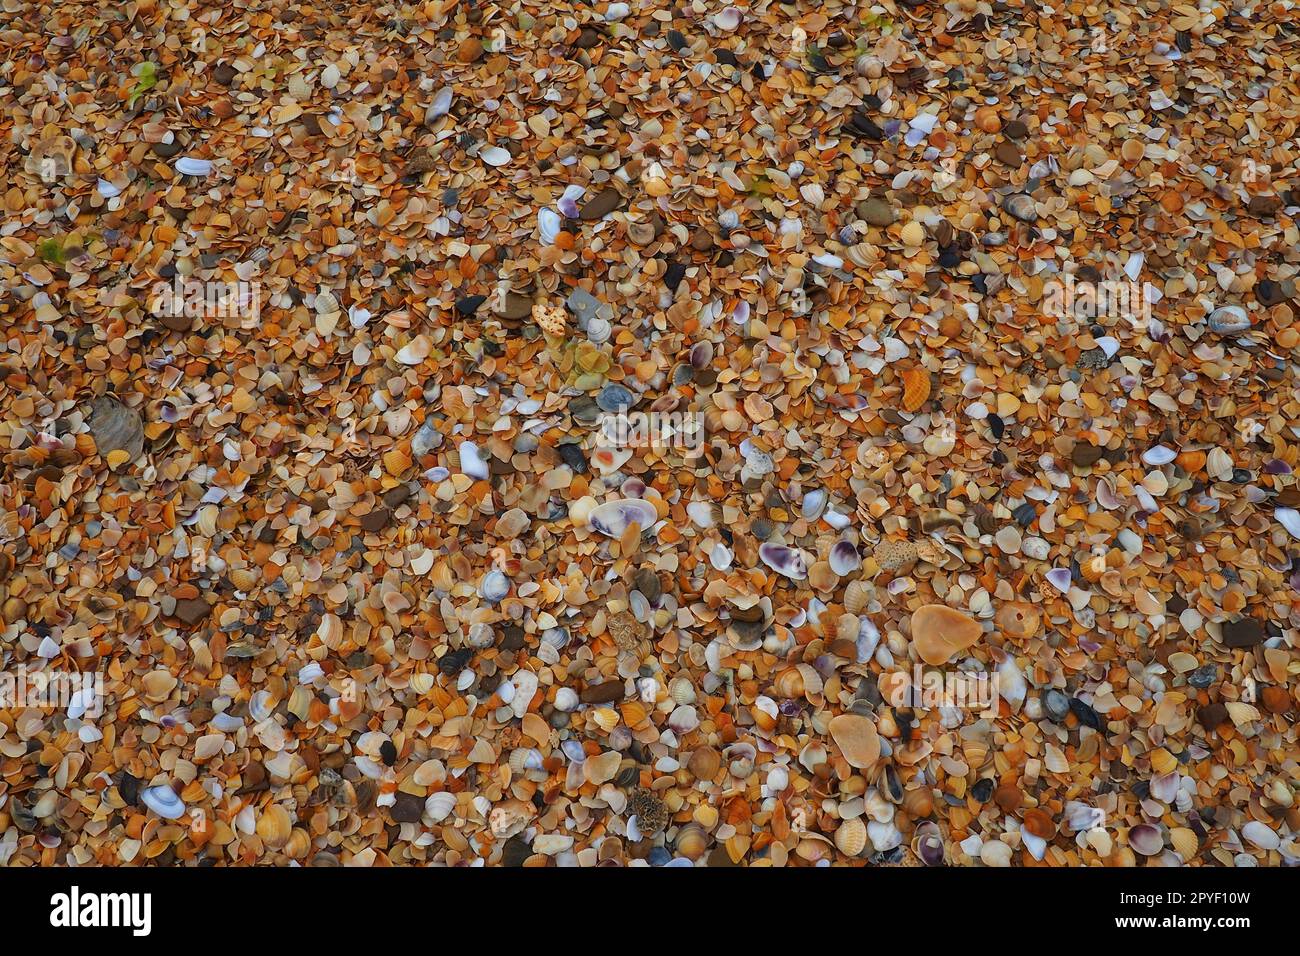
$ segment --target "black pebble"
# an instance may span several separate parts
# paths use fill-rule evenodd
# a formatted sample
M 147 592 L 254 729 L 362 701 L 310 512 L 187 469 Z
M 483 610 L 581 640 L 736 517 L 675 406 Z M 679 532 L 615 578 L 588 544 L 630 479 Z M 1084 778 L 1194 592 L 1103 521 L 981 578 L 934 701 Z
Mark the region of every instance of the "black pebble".
M 1081 723 L 1095 730 L 1102 729 L 1102 718 L 1091 706 L 1076 698 L 1071 698 L 1069 706 Z
M 718 63 L 729 65 L 735 67 L 739 66 L 739 62 L 733 51 L 726 49 L 722 49 L 715 52 L 715 58 Z
M 558 451 L 564 463 L 576 473 L 585 474 L 588 470 L 588 464 L 584 453 L 579 445 L 573 442 L 566 442 L 558 445 Z
M 449 676 L 457 673 L 462 670 L 472 657 L 473 653 L 472 649 L 458 649 L 448 653 L 439 660 L 438 665 L 442 673 Z
M 971 792 L 972 797 L 979 803 L 985 803 L 991 798 L 994 787 L 994 783 L 992 778 L 982 778 L 972 787 Z
M 674 51 L 681 52 L 687 45 L 686 39 L 682 33 L 674 29 L 669 31 L 667 36 L 668 42 Z
M 675 292 L 685 275 L 686 271 L 686 266 L 680 263 L 672 262 L 667 267 L 664 278 L 665 284 L 669 290 Z
M 456 304 L 456 310 L 461 314 L 467 316 L 471 316 L 475 314 L 477 310 L 486 300 L 486 296 L 480 295 L 472 295 L 460 299 Z
M 996 440 L 1001 440 L 1005 432 L 1005 424 L 1002 419 L 998 415 L 990 413 L 987 419 L 990 429 Z
M 391 739 L 383 742 L 380 749 L 381 759 L 386 766 L 391 767 L 395 764 L 397 757 L 397 750 Z

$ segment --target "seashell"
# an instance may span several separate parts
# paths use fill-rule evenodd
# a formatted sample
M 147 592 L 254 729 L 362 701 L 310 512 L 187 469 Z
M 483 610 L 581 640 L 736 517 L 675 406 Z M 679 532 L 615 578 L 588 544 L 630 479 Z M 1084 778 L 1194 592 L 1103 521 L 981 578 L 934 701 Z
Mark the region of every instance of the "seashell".
M 165 819 L 177 819 L 185 815 L 185 806 L 183 802 L 171 787 L 167 785 L 160 785 L 148 788 L 140 792 L 139 797 L 151 811 Z
M 175 171 L 183 175 L 196 176 L 209 176 L 212 170 L 212 161 L 185 156 L 178 158 L 174 164 Z
M 502 167 L 506 165 L 511 161 L 512 157 L 508 150 L 495 146 L 488 146 L 479 150 L 478 157 L 487 165 L 493 167 Z
M 1064 595 L 1070 590 L 1072 579 L 1071 571 L 1067 568 L 1056 568 L 1047 572 L 1046 577 L 1049 583 Z
M 678 831 L 674 843 L 674 848 L 679 855 L 693 861 L 700 859 L 707 849 L 709 841 L 708 834 L 697 824 L 692 823 L 683 827 Z
M 880 757 L 880 740 L 874 722 L 869 718 L 853 714 L 841 714 L 831 719 L 827 726 L 832 738 L 840 749 L 849 765 L 859 769 L 870 768 Z
M 1144 856 L 1156 856 L 1164 849 L 1164 842 L 1159 828 L 1150 824 L 1140 824 L 1129 829 L 1128 834 L 1128 845 L 1135 852 Z
M 760 559 L 770 568 L 786 577 L 796 580 L 801 580 L 807 577 L 808 569 L 806 558 L 801 551 L 776 544 L 764 543 L 759 548 Z
M 563 227 L 563 223 L 560 215 L 548 208 L 542 208 L 538 215 L 538 225 L 539 235 L 542 245 L 549 246 L 554 244 Z
M 523 831 L 532 820 L 536 812 L 532 804 L 516 799 L 508 799 L 493 807 L 488 816 L 489 827 L 494 837 L 499 840 L 506 840 Z
M 424 117 L 424 125 L 430 125 L 435 121 L 450 112 L 453 96 L 453 91 L 451 87 L 441 87 L 434 95 L 430 104 L 426 109 Z
M 669 684 L 668 691 L 670 697 L 679 705 L 693 704 L 697 698 L 696 691 L 691 681 L 684 677 L 677 677 Z
M 710 746 L 704 746 L 695 750 L 688 761 L 687 766 L 697 779 L 709 782 L 715 778 L 721 766 L 721 756 L 717 750 Z
M 590 712 L 589 716 L 601 729 L 607 733 L 612 730 L 620 723 L 620 716 L 618 712 L 608 707 L 595 708 Z
M 579 695 L 573 689 L 566 687 L 562 687 L 557 690 L 554 703 L 555 710 L 563 712 L 571 712 L 578 707 L 580 700 Z
M 845 610 L 854 615 L 861 614 L 871 599 L 871 587 L 868 582 L 859 579 L 851 581 L 845 589 L 844 598 Z
M 1007 867 L 1011 866 L 1012 852 L 1011 847 L 1000 840 L 990 840 L 982 845 L 979 852 L 979 858 L 984 865 L 991 867 Z
M 742 12 L 736 7 L 732 6 L 728 6 L 713 17 L 713 23 L 720 30 L 727 33 L 735 31 L 742 21 Z
M 658 514 L 653 504 L 643 499 L 621 499 L 602 504 L 593 509 L 588 517 L 588 523 L 591 528 L 610 538 L 620 539 L 634 523 L 638 525 L 643 533 L 648 530 L 658 521 Z
M 825 489 L 817 489 L 804 494 L 801 506 L 801 515 L 806 521 L 815 522 L 823 513 L 827 504 L 829 495 Z
M 124 451 L 127 455 L 127 461 L 133 461 L 139 457 L 143 450 L 145 434 L 142 421 L 138 412 L 126 406 L 113 396 L 104 396 L 97 399 L 91 404 L 88 425 L 98 453 L 105 458 L 114 451 Z
M 925 402 L 931 393 L 931 380 L 930 373 L 924 368 L 919 366 L 903 370 L 900 375 L 903 385 L 902 406 L 905 411 L 916 412 Z
M 474 443 L 467 441 L 461 443 L 458 449 L 459 467 L 463 474 L 480 480 L 488 478 L 489 474 L 488 467 L 477 447 Z
M 1024 602 L 1007 602 L 1000 607 L 995 615 L 995 623 L 1003 634 L 1016 639 L 1028 639 L 1036 635 L 1041 625 L 1041 613 L 1034 605 Z
M 884 539 L 873 549 L 873 558 L 878 566 L 883 570 L 890 571 L 896 571 L 907 567 L 917 560 L 919 555 L 919 550 L 917 546 L 908 541 L 892 539 Z
M 838 585 L 838 577 L 826 561 L 817 561 L 808 571 L 807 578 L 811 587 L 818 591 L 831 591 Z
M 510 581 L 501 571 L 493 570 L 483 576 L 479 583 L 477 591 L 480 597 L 493 604 L 500 602 L 508 595 L 510 588 Z
M 867 842 L 867 826 L 860 817 L 843 821 L 834 833 L 834 845 L 844 854 L 851 857 L 856 857 L 864 850 Z
M 1251 318 L 1243 307 L 1235 305 L 1228 305 L 1217 308 L 1208 316 L 1208 325 L 1213 332 L 1222 335 L 1236 335 L 1248 331 L 1252 325 Z
M 287 811 L 282 805 L 273 803 L 266 808 L 258 818 L 256 825 L 256 832 L 266 845 L 274 849 L 282 848 L 288 841 L 292 831 L 292 821 Z
M 742 780 L 748 777 L 753 771 L 757 750 L 753 745 L 742 741 L 728 746 L 723 752 L 723 756 L 728 762 L 729 773 Z
M 697 371 L 707 369 L 713 361 L 714 355 L 714 347 L 711 341 L 703 341 L 692 346 L 689 355 L 689 364 Z
M 693 731 L 699 726 L 700 721 L 694 705 L 684 704 L 674 709 L 668 720 L 668 726 L 680 737 Z
M 937 824 L 932 821 L 925 821 L 916 828 L 912 845 L 913 851 L 925 866 L 938 866 L 944 863 L 945 851 L 944 843 Z
M 1292 508 L 1275 508 L 1274 515 L 1279 524 L 1283 526 L 1293 538 L 1300 540 L 1300 512 Z
M 839 541 L 831 548 L 828 558 L 829 568 L 838 576 L 845 576 L 861 568 L 861 557 L 855 545 L 848 541 Z
M 773 690 L 777 696 L 788 699 L 802 698 L 805 690 L 803 674 L 796 668 L 791 667 L 780 672 L 773 682 Z
M 432 794 L 425 800 L 424 815 L 434 822 L 440 822 L 448 818 L 455 808 L 457 801 L 456 795 L 446 791 L 440 791 Z
M 955 654 L 975 644 L 983 634 L 983 629 L 978 621 L 955 609 L 939 604 L 929 604 L 921 607 L 912 614 L 911 625 L 913 643 L 921 660 L 935 666 L 944 664 Z
M 1281 843 L 1279 835 L 1265 824 L 1259 821 L 1252 820 L 1242 827 L 1241 836 L 1252 845 L 1266 851 L 1279 849 Z M 1130 845 L 1132 845 L 1132 836 L 1130 830 Z
M 617 774 L 622 761 L 622 754 L 615 750 L 610 750 L 587 759 L 583 765 L 585 779 L 589 782 L 598 785 L 613 779 Z
M 1031 196 L 1022 193 L 1015 193 L 1006 197 L 1002 202 L 1003 209 L 1016 219 L 1025 222 L 1035 222 L 1038 217 L 1035 204 Z
M 1146 465 L 1156 467 L 1171 463 L 1177 457 L 1177 453 L 1172 449 L 1163 445 L 1156 445 L 1143 452 L 1141 459 Z
M 580 215 L 578 200 L 584 197 L 586 191 L 586 187 L 576 184 L 567 186 L 557 203 L 557 207 L 561 215 L 570 219 L 577 219 Z

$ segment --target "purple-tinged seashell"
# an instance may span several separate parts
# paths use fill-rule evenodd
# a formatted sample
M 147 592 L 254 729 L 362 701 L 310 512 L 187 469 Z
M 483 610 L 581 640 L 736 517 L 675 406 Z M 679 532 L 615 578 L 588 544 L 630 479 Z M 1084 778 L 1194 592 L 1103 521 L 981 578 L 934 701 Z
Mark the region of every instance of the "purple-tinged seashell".
M 689 359 L 691 367 L 698 371 L 708 368 L 714 357 L 714 345 L 708 341 L 696 343 L 690 350 Z
M 1161 802 L 1167 804 L 1172 803 L 1176 797 L 1179 787 L 1179 775 L 1175 772 L 1158 775 L 1151 780 L 1150 791 L 1152 797 Z
M 1072 578 L 1070 570 L 1065 568 L 1055 568 L 1046 573 L 1046 578 L 1051 585 L 1063 594 L 1068 592 L 1071 584 Z
M 750 307 L 748 302 L 742 300 L 736 304 L 733 310 L 732 318 L 735 323 L 739 325 L 743 325 L 749 320 L 750 314 Z
M 1122 502 L 1116 497 L 1110 483 L 1104 480 L 1098 482 L 1096 493 L 1098 503 L 1106 510 L 1113 510 L 1121 506 Z
M 160 406 L 159 417 L 164 423 L 173 424 L 180 420 L 179 412 L 176 407 L 168 403 L 164 403 Z
M 638 499 L 643 498 L 646 492 L 647 488 L 643 480 L 636 477 L 628 477 L 620 487 L 620 492 L 627 498 L 634 498 Z
M 642 499 L 623 499 L 604 503 L 592 510 L 588 520 L 590 527 L 600 533 L 612 538 L 620 538 L 627 529 L 634 523 L 638 524 L 643 532 L 649 529 L 658 519 L 657 512 L 653 504 Z
M 760 546 L 759 553 L 761 560 L 769 567 L 780 574 L 794 580 L 801 580 L 806 577 L 808 568 L 806 559 L 800 551 L 780 545 L 766 543 Z
M 1150 824 L 1140 824 L 1128 830 L 1128 844 L 1135 852 L 1144 856 L 1154 856 L 1160 853 L 1165 845 L 1159 828 Z
M 1177 454 L 1174 450 L 1164 445 L 1155 445 L 1145 451 L 1141 457 L 1142 462 L 1150 466 L 1157 467 L 1162 466 L 1171 462 L 1176 458 Z
M 1272 459 L 1263 465 L 1262 470 L 1264 474 L 1273 475 L 1288 475 L 1292 473 L 1292 468 L 1284 461 L 1277 459 Z
M 1103 646 L 1099 643 L 1082 637 L 1078 642 L 1080 648 L 1089 654 L 1094 654 Z
M 892 595 L 896 595 L 902 593 L 912 586 L 913 582 L 907 578 L 894 578 L 886 587 L 887 592 Z
M 796 717 L 802 710 L 801 702 L 795 699 L 785 699 L 780 703 L 778 708 L 781 714 L 786 717 Z
M 861 564 L 861 558 L 857 549 L 853 543 L 848 541 L 839 541 L 831 549 L 828 561 L 831 568 L 837 575 L 844 576 L 859 568 Z
M 579 211 L 578 200 L 582 198 L 585 193 L 585 188 L 579 185 L 569 185 L 557 203 L 557 207 L 562 215 L 570 219 L 575 219 L 579 217 Z

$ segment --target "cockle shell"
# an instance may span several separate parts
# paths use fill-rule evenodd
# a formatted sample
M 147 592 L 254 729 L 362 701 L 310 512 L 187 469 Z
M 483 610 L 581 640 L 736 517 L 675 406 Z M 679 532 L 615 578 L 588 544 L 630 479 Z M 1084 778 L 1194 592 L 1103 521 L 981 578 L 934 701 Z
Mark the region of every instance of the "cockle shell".
M 1236 335 L 1249 330 L 1252 324 L 1249 314 L 1240 306 L 1232 305 L 1218 307 L 1208 316 L 1208 324 L 1211 330 L 1220 335 Z
M 869 602 L 871 597 L 871 589 L 868 583 L 860 579 L 851 581 L 846 588 L 844 594 L 844 603 L 846 611 L 852 614 L 860 614 Z
M 542 245 L 549 246 L 553 245 L 562 229 L 563 223 L 559 214 L 548 208 L 544 208 L 539 211 L 538 218 L 538 227 L 539 235 Z
M 931 380 L 930 373 L 924 367 L 913 367 L 899 372 L 903 384 L 902 407 L 909 412 L 915 412 L 925 403 L 931 392 Z
M 863 851 L 867 842 L 867 827 L 861 818 L 853 818 L 842 822 L 835 832 L 834 841 L 837 848 L 847 856 L 856 857 Z
M 451 815 L 456 805 L 457 800 L 455 794 L 445 791 L 439 791 L 429 796 L 425 802 L 424 815 L 434 822 L 441 822 Z
M 642 532 L 652 527 L 658 519 L 657 511 L 652 503 L 643 499 L 622 499 L 602 504 L 593 509 L 588 517 L 588 523 L 591 528 L 608 537 L 619 540 L 633 523 L 638 524 Z
M 508 150 L 495 146 L 489 146 L 481 149 L 478 154 L 479 158 L 487 165 L 494 167 L 501 167 L 506 165 L 511 161 L 512 157 Z

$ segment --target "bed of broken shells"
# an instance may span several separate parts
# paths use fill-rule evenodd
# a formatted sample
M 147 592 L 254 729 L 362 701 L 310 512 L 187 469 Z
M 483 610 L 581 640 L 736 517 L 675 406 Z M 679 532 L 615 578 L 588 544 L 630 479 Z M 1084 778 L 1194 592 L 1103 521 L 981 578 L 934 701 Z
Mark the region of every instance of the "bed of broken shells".
M 0 411 L 0 654 L 6 671 L 59 667 L 103 674 L 103 708 L 0 709 L 0 860 L 10 865 L 1278 865 L 1299 858 L 1295 713 L 1300 604 L 1296 283 L 1297 15 L 1294 2 L 894 3 L 422 3 L 198 5 L 181 0 L 50 4 L 3 0 Z M 889 689 L 917 667 L 997 672 L 997 713 L 892 706 Z M 701 448 L 598 448 L 593 423 L 622 400 L 638 411 L 697 412 L 705 424 Z M 1152 284 L 1151 319 L 1048 314 L 1044 284 L 1063 276 Z M 155 315 L 150 290 L 178 278 L 257 287 L 261 314 Z

